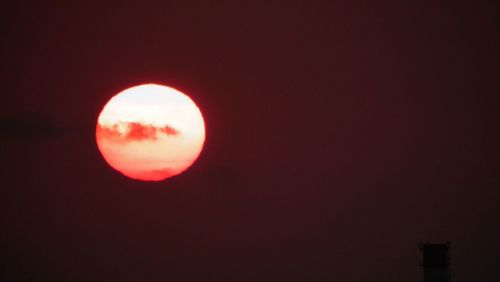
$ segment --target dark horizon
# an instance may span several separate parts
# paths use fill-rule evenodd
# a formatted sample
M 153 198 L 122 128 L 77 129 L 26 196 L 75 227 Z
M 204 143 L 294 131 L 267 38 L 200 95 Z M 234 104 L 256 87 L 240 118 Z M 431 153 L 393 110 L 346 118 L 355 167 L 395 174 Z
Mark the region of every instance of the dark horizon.
M 5 4 L 0 20 L 3 37 L 2 92 L 0 103 L 0 158 L 2 163 L 0 189 L 0 267 L 5 268 L 5 280 L 62 281 L 316 281 L 363 282 L 421 281 L 419 242 L 450 242 L 452 282 L 500 282 L 498 266 L 500 259 L 500 208 L 498 204 L 500 181 L 500 135 L 499 6 L 492 1 L 419 2 L 383 1 L 268 1 L 159 1 L 90 3 L 86 1 L 33 1 Z M 125 88 L 144 83 L 157 83 L 174 87 L 189 95 L 198 104 L 206 123 L 206 144 L 197 162 L 183 174 L 159 183 L 134 181 L 111 169 L 98 153 L 95 138 L 97 116 L 109 98 Z

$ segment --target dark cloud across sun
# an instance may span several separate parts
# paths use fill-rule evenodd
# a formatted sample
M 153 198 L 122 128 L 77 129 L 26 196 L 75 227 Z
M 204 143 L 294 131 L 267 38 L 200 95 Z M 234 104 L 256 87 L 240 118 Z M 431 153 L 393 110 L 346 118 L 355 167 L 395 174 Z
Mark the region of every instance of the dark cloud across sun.
M 116 142 L 146 141 L 147 140 L 157 140 L 159 134 L 162 134 L 173 137 L 180 135 L 179 131 L 173 127 L 166 125 L 162 127 L 155 126 L 150 124 L 144 124 L 137 122 L 123 122 L 108 126 L 103 126 L 98 124 L 96 134 L 101 136 L 106 139 Z M 118 129 L 121 127 L 126 129 L 122 132 Z

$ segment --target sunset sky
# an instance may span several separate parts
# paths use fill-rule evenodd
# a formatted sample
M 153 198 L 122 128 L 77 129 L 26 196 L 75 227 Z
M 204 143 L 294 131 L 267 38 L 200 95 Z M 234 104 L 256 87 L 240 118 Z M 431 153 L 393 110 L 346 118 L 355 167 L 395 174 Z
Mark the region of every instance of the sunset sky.
M 117 281 L 251 282 L 302 281 L 367 282 L 421 281 L 419 241 L 450 242 L 452 282 L 500 282 L 500 181 L 499 8 L 495 1 L 143 1 L 12 1 L 1 8 L 2 52 L 2 78 L 0 102 L 0 281 L 102 282 Z M 133 180 L 112 169 L 103 158 L 96 143 L 96 123 L 105 104 L 119 92 L 132 86 L 150 83 L 165 84 L 189 95 L 203 115 L 206 137 L 199 158 L 186 172 L 158 183 Z M 105 134 L 112 140 L 176 139 L 188 134 L 185 118 L 165 123 L 140 123 L 129 110 Z M 113 128 L 129 132 L 118 137 Z

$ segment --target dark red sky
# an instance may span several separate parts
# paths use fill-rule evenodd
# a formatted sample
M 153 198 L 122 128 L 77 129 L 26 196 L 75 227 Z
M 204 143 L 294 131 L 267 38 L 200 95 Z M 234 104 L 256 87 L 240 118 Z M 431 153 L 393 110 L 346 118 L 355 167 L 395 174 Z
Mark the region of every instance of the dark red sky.
M 500 156 L 499 7 L 492 1 L 378 1 L 207 1 L 203 3 L 180 1 L 95 3 L 68 1 L 31 1 L 2 7 L 2 76 L 0 106 L 1 183 L 0 198 L 0 268 L 7 282 L 31 278 L 35 281 L 326 281 L 365 282 L 420 281 L 418 241 L 451 242 L 452 281 L 499 281 L 500 241 Z M 207 142 L 199 161 L 185 174 L 160 183 L 135 182 L 112 170 L 102 159 L 95 145 L 94 133 L 98 112 L 111 96 L 127 87 L 148 82 L 163 83 L 188 93 L 200 106 L 207 122 Z

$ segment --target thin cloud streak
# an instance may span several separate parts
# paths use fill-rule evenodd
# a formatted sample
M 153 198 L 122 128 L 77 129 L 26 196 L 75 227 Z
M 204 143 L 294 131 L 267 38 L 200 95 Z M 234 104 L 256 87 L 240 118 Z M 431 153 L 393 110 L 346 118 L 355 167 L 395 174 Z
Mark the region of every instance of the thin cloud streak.
M 45 117 L 41 116 L 33 116 L 30 115 L 26 116 L 9 116 L 0 118 L 0 138 L 10 138 L 26 140 L 30 140 L 42 138 L 48 138 L 60 136 L 68 132 L 68 129 Z

